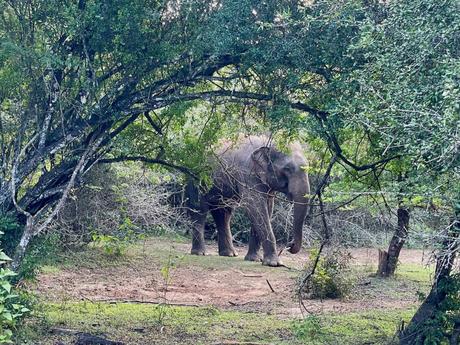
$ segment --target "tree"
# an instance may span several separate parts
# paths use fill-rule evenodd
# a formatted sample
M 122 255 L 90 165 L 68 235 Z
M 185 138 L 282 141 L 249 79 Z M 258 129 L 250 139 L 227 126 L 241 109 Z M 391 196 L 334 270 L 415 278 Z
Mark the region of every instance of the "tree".
M 175 156 L 166 152 L 169 135 L 180 125 L 185 109 L 198 100 L 213 101 L 220 99 L 256 103 L 270 110 L 265 113 L 275 129 L 286 123 L 293 128 L 303 119 L 294 109 L 309 113 L 324 125 L 326 113 L 315 108 L 315 88 L 328 83 L 340 69 L 352 66 L 354 62 L 343 53 L 358 25 L 341 25 L 343 19 L 352 18 L 361 11 L 354 2 L 334 8 L 323 2 L 311 7 L 298 1 L 224 1 L 217 3 L 202 1 L 109 0 L 104 2 L 88 1 L 4 1 L 0 2 L 0 123 L 2 176 L 0 186 L 0 207 L 3 212 L 15 212 L 24 227 L 23 231 L 13 233 L 16 244 L 13 267 L 19 265 L 31 239 L 39 233 L 59 211 L 74 186 L 82 182 L 83 175 L 101 159 L 123 160 L 137 158 L 190 172 L 188 168 L 164 159 Z M 114 138 L 137 124 L 142 116 L 154 130 L 149 134 L 155 138 L 150 147 L 143 147 L 150 157 L 106 157 L 113 149 Z M 320 19 L 331 9 L 340 16 L 327 21 Z
M 459 75 L 458 5 L 453 1 L 436 2 L 432 0 L 402 1 L 386 3 L 375 1 L 282 1 L 229 0 L 214 2 L 196 0 L 176 1 L 135 0 L 79 1 L 0 1 L 0 119 L 1 159 L 0 204 L 1 212 L 15 212 L 26 229 L 15 232 L 16 250 L 14 264 L 19 265 L 30 240 L 39 233 L 59 210 L 74 186 L 82 182 L 85 173 L 100 161 L 140 160 L 163 164 L 200 178 L 200 158 L 218 136 L 221 124 L 229 119 L 224 111 L 210 112 L 214 116 L 197 116 L 206 133 L 197 139 L 182 128 L 193 114 L 200 114 L 204 101 L 216 106 L 251 108 L 256 119 L 264 121 L 272 129 L 291 134 L 306 131 L 324 140 L 333 159 L 359 178 L 369 177 L 371 187 L 376 180 L 375 175 L 398 172 L 398 161 L 411 167 L 403 184 L 392 184 L 392 178 L 381 175 L 387 189 L 399 193 L 403 185 L 404 193 L 437 200 L 452 213 L 459 178 L 458 132 L 459 114 Z M 354 139 L 364 137 L 365 146 L 360 155 L 354 155 Z M 182 152 L 196 153 L 186 161 Z
M 364 65 L 343 75 L 333 88 L 339 96 L 334 98 L 333 112 L 345 122 L 345 126 L 359 127 L 372 134 L 381 150 L 386 153 L 402 155 L 411 168 L 405 181 L 407 194 L 414 196 L 418 195 L 428 200 L 435 200 L 450 213 L 452 220 L 448 228 L 439 229 L 439 238 L 448 238 L 438 242 L 437 266 L 436 277 L 431 292 L 400 337 L 401 344 L 422 344 L 428 341 L 440 341 L 444 338 L 458 336 L 457 314 L 452 312 L 452 305 L 445 307 L 458 293 L 457 277 L 452 276 L 453 261 L 458 249 L 458 215 L 456 208 L 459 202 L 460 179 L 459 128 L 460 121 L 459 102 L 460 43 L 458 34 L 460 26 L 458 1 L 447 1 L 418 0 L 391 2 L 383 6 L 383 20 L 376 22 L 370 17 L 350 50 L 350 54 L 364 54 L 366 61 Z
M 184 99 L 195 99 L 206 96 L 186 94 L 193 87 L 212 75 L 215 71 L 238 62 L 238 57 L 194 51 L 189 48 L 197 44 L 199 25 L 205 25 L 214 12 L 208 3 L 189 2 L 172 7 L 173 3 L 152 1 L 111 1 L 104 3 L 88 1 L 15 2 L 1 1 L 2 15 L 0 25 L 0 56 L 1 80 L 0 85 L 2 152 L 2 176 L 0 190 L 0 204 L 3 212 L 17 211 L 26 225 L 19 242 L 14 259 L 14 266 L 18 265 L 31 238 L 42 230 L 63 204 L 73 186 L 81 180 L 81 176 L 110 149 L 111 141 L 139 117 Z M 206 10 L 197 12 L 197 6 Z M 186 15 L 190 20 L 184 23 Z

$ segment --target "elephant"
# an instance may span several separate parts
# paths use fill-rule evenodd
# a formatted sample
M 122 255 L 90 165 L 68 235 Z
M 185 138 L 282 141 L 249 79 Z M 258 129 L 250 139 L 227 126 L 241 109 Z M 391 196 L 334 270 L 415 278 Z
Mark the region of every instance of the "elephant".
M 244 259 L 251 261 L 262 261 L 262 265 L 277 266 L 282 265 L 277 253 L 275 237 L 270 222 L 276 192 L 281 192 L 294 203 L 293 226 L 293 239 L 288 245 L 290 253 L 297 253 L 301 249 L 302 239 L 302 231 L 308 208 L 308 196 L 310 192 L 309 178 L 304 168 L 307 163 L 300 146 L 296 144 L 290 145 L 291 153 L 286 154 L 278 150 L 267 136 L 248 136 L 235 142 L 225 142 L 216 153 L 214 161 L 215 165 L 212 175 L 212 185 L 206 192 L 202 192 L 194 183 L 189 183 L 186 188 L 187 205 L 193 219 L 191 254 L 200 255 L 205 255 L 204 228 L 207 213 L 210 212 L 215 222 L 218 233 L 218 251 L 220 256 L 238 256 L 233 244 L 230 224 L 233 210 L 237 206 L 243 206 L 251 222 L 251 232 L 248 252 Z M 263 247 L 263 258 L 259 256 L 260 247 Z

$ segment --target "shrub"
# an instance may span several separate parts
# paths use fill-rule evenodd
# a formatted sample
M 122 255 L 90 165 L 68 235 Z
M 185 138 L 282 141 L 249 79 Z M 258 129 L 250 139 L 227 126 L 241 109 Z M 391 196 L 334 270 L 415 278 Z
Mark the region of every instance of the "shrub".
M 313 266 L 316 261 L 319 254 L 319 250 L 311 250 L 309 258 L 309 262 L 306 267 L 301 280 L 306 282 L 300 287 L 302 293 L 306 293 L 311 298 L 318 298 L 322 299 L 329 298 L 342 298 L 348 295 L 354 285 L 356 279 L 350 267 L 351 255 L 346 251 L 342 249 L 337 249 L 333 250 L 329 249 L 318 259 L 316 268 L 314 274 L 307 279 L 304 278 L 312 272 Z
M 122 256 L 127 248 L 129 244 L 134 243 L 138 240 L 145 238 L 143 234 L 139 234 L 135 232 L 131 229 L 132 224 L 128 217 L 124 223 L 119 226 L 125 231 L 122 237 L 119 233 L 117 236 L 111 235 L 100 234 L 96 232 L 92 232 L 92 242 L 89 244 L 102 249 L 106 255 L 113 256 Z
M 60 236 L 56 233 L 51 232 L 47 232 L 35 238 L 31 242 L 24 258 L 18 271 L 18 275 L 12 279 L 14 281 L 23 280 L 27 280 L 31 281 L 35 279 L 41 266 L 54 263 L 57 259 L 62 249 Z
M 427 344 L 458 344 L 460 337 L 460 273 L 454 273 L 447 280 L 440 283 L 437 287 L 446 294 L 446 298 L 442 302 L 437 305 L 437 309 L 434 311 L 433 315 L 421 328 L 417 330 L 417 339 L 420 343 Z M 425 296 L 420 296 L 421 300 L 425 299 Z
M 19 241 L 21 234 L 21 230 L 20 232 L 21 227 L 17 221 L 16 217 L 13 214 L 0 212 L 0 232 L 2 232 L 2 248 L 7 254 L 12 255 L 16 246 Z
M 13 343 L 12 339 L 19 323 L 29 311 L 21 302 L 19 296 L 15 293 L 11 284 L 11 278 L 17 274 L 4 266 L 11 260 L 0 248 L 0 344 L 8 344 Z M 4 233 L 0 232 L 0 237 Z
M 319 341 L 323 340 L 327 335 L 323 328 L 321 320 L 318 316 L 314 315 L 309 315 L 301 321 L 303 322 L 295 322 L 293 325 L 293 329 L 297 337 L 301 339 L 307 339 L 311 341 Z
M 92 242 L 101 247 L 108 253 L 121 254 L 125 243 L 145 234 L 162 234 L 167 230 L 182 231 L 189 223 L 181 210 L 175 208 L 168 203 L 168 198 L 174 193 L 168 190 L 164 181 L 172 178 L 171 175 L 152 171 L 148 169 L 143 171 L 139 165 L 118 165 L 109 167 L 96 167 L 87 177 L 84 186 L 77 190 L 73 197 L 67 203 L 50 230 L 59 234 L 64 246 L 80 246 Z

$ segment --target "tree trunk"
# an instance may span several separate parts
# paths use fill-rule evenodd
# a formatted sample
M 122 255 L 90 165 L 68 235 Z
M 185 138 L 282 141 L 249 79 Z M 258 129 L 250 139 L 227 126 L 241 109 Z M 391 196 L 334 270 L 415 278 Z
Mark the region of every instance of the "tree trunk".
M 407 238 L 408 234 L 409 222 L 410 218 L 410 214 L 408 209 L 402 206 L 400 206 L 397 211 L 398 225 L 396 230 L 390 242 L 389 246 L 388 251 L 379 250 L 379 265 L 377 275 L 383 277 L 389 277 L 394 275 L 397 265 L 399 257 L 400 252 Z
M 12 262 L 11 267 L 14 271 L 18 270 L 19 266 L 23 259 L 29 244 L 33 236 L 34 224 L 34 218 L 30 215 L 27 219 L 25 227 L 19 243 L 16 248 Z
M 430 330 L 428 326 L 430 321 L 434 319 L 439 311 L 441 305 L 448 295 L 447 288 L 451 279 L 450 274 L 451 273 L 458 248 L 457 238 L 459 237 L 460 229 L 460 220 L 457 218 L 453 223 L 451 230 L 446 239 L 442 245 L 442 253 L 437 259 L 435 280 L 431 290 L 428 296 L 419 308 L 406 328 L 399 334 L 400 345 L 423 345 Z M 451 336 L 454 338 L 455 334 Z
M 103 137 L 94 142 L 93 142 L 92 138 L 86 150 L 82 155 L 75 167 L 72 173 L 69 181 L 65 187 L 59 200 L 50 214 L 45 217 L 44 221 L 40 224 L 37 223 L 41 212 L 46 211 L 51 205 L 46 206 L 33 215 L 24 210 L 19 207 L 18 208 L 27 218 L 27 222 L 19 244 L 17 248 L 11 265 L 13 270 L 17 270 L 20 266 L 31 240 L 37 235 L 41 233 L 51 222 L 63 207 L 75 183 L 77 176 L 82 173 L 84 167 L 88 160 L 99 146 L 103 138 Z

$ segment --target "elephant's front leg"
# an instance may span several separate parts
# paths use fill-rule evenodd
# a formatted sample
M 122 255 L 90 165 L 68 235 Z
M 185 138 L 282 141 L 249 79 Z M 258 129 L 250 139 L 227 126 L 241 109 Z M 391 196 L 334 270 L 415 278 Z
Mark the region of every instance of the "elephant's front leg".
M 274 206 L 274 198 L 275 198 L 274 194 L 269 194 L 267 199 L 267 203 L 269 219 L 271 220 L 273 214 Z
M 261 244 L 257 230 L 252 225 L 250 232 L 248 251 L 244 259 L 248 261 L 262 261 L 261 256 L 260 258 L 259 252 Z M 273 218 L 272 217 L 274 205 L 274 195 L 269 193 L 267 200 L 267 207 L 269 219 Z
M 263 248 L 263 255 L 262 264 L 270 266 L 278 266 L 282 265 L 277 253 L 276 244 L 276 240 L 270 223 L 267 199 L 259 196 L 250 201 L 247 206 L 247 210 L 252 224 L 252 228 L 255 230 Z

